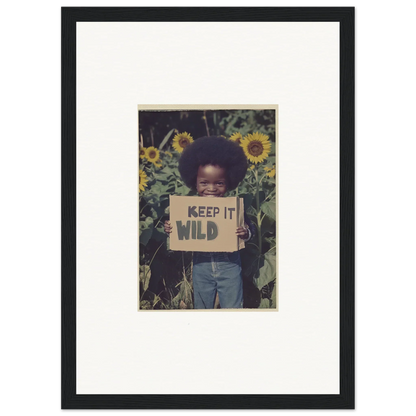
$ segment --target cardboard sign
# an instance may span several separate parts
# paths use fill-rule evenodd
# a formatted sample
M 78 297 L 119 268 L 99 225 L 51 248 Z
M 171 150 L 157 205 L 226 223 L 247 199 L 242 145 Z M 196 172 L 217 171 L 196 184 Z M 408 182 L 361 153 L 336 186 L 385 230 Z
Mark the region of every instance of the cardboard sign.
M 172 232 L 170 235 L 170 249 L 181 251 L 218 252 L 233 252 L 245 247 L 243 240 L 236 235 L 236 230 L 238 226 L 244 226 L 244 210 L 243 199 L 236 197 L 222 197 L 218 198 L 175 196 L 170 196 L 170 220 L 172 227 Z

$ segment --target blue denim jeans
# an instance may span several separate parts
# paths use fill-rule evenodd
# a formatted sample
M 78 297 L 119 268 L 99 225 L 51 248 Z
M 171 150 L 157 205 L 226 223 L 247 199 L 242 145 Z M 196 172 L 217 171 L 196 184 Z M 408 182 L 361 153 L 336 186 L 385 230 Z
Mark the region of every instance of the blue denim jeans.
M 240 255 L 238 251 L 232 253 L 198 252 L 194 252 L 193 257 L 193 277 L 194 299 L 194 309 L 213 309 L 217 291 L 221 308 L 242 308 L 243 302 L 243 292 Z

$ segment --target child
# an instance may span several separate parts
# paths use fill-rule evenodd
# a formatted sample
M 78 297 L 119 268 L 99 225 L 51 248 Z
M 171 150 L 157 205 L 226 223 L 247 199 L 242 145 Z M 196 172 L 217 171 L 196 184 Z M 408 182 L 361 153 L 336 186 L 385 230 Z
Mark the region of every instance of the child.
M 202 197 L 223 197 L 227 191 L 235 189 L 244 178 L 247 170 L 247 160 L 243 150 L 238 144 L 222 137 L 211 136 L 198 139 L 185 148 L 179 161 L 179 173 L 187 186 L 197 191 L 198 195 Z M 236 251 L 231 253 L 217 252 L 193 252 L 193 269 L 194 309 L 213 309 L 216 295 L 218 293 L 221 308 L 243 308 L 243 295 L 240 253 Z M 246 242 L 254 235 L 254 227 L 245 214 L 245 226 L 236 228 L 236 235 Z M 172 232 L 171 222 L 166 221 L 164 226 L 166 234 Z

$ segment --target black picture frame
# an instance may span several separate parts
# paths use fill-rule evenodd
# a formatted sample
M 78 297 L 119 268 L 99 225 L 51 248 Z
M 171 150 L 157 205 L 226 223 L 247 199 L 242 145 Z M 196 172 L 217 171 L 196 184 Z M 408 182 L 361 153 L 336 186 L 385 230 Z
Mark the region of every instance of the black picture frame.
M 297 7 L 197 8 L 166 7 L 158 8 L 103 7 L 97 8 L 72 8 L 63 7 L 62 12 L 62 171 L 62 331 L 62 375 L 61 406 L 65 409 L 354 409 L 354 210 L 354 7 Z M 83 394 L 76 394 L 76 23 L 84 21 L 113 21 L 120 22 L 143 21 L 182 21 L 199 21 L 314 22 L 340 22 L 340 130 L 339 134 L 340 146 L 340 268 L 339 272 L 340 292 L 339 296 L 340 304 L 339 318 L 340 326 L 340 394 L 278 394 L 274 395 L 240 394 L 209 395 L 193 394 L 179 395 Z

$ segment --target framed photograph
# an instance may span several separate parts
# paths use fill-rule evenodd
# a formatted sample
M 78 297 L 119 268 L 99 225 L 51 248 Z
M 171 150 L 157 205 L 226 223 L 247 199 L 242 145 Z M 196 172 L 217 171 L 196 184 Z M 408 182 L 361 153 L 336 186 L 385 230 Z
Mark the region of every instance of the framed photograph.
M 161 107 L 144 108 L 139 105 L 139 229 L 140 261 L 138 285 L 138 310 L 261 310 L 277 310 L 278 290 L 277 270 L 276 205 L 277 196 L 276 181 L 276 126 L 278 109 L 267 106 L 241 106 L 196 107 L 191 105 L 174 109 Z M 211 171 L 223 174 L 210 184 L 209 178 Z M 215 277 L 207 273 L 214 265 L 219 266 Z
M 354 8 L 121 8 L 62 8 L 62 408 L 67 409 L 285 409 L 354 409 Z

